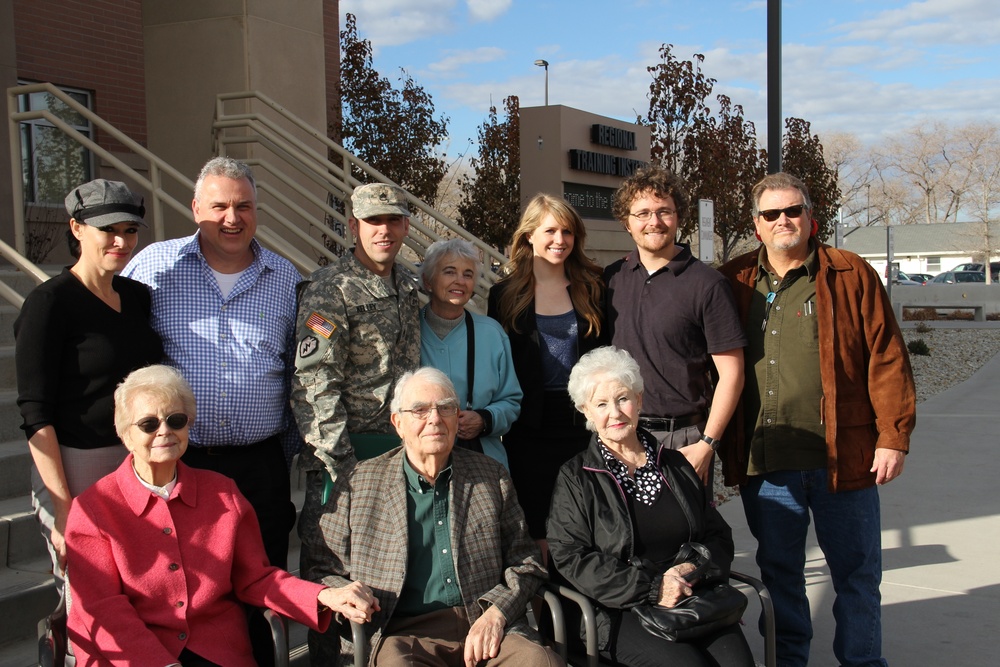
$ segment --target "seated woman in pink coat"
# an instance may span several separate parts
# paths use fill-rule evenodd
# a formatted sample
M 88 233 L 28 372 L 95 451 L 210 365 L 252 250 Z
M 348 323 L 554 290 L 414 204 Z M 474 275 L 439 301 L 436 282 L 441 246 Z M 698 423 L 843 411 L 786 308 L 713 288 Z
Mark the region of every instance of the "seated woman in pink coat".
M 315 629 L 325 630 L 332 611 L 363 624 L 378 607 L 370 589 L 359 584 L 349 590 L 329 588 L 301 580 L 268 563 L 254 512 L 231 479 L 210 471 L 191 468 L 178 461 L 188 445 L 188 426 L 196 414 L 192 390 L 176 370 L 160 365 L 140 369 L 129 375 L 115 391 L 115 427 L 130 454 L 122 465 L 75 499 L 69 515 L 66 536 L 71 595 L 68 631 L 79 665 L 139 665 L 148 666 L 191 665 L 254 666 L 244 604 L 271 608 Z

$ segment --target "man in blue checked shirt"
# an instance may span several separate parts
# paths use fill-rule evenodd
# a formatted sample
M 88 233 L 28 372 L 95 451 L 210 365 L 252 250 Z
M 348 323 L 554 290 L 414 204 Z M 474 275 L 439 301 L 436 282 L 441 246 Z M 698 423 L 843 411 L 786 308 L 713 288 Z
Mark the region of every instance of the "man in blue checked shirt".
M 152 295 L 152 325 L 164 340 L 165 362 L 179 369 L 194 390 L 199 413 L 190 430 L 190 445 L 182 460 L 191 466 L 217 471 L 232 478 L 256 511 L 268 559 L 274 565 L 286 568 L 290 532 L 295 520 L 287 465 L 302 443 L 289 406 L 290 377 L 293 369 L 296 306 L 295 289 L 301 276 L 287 260 L 261 247 L 255 239 L 257 202 L 254 177 L 248 165 L 231 158 L 217 156 L 204 166 L 196 182 L 192 210 L 199 229 L 193 236 L 156 243 L 145 248 L 126 267 L 122 274 L 148 284 Z

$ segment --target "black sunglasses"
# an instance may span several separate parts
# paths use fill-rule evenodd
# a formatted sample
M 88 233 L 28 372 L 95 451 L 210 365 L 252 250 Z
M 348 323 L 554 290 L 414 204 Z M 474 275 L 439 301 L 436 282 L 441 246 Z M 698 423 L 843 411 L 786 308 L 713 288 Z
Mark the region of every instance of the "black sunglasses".
M 147 417 L 133 424 L 143 432 L 149 434 L 155 433 L 159 428 L 161 423 L 164 421 L 169 428 L 176 431 L 184 428 L 189 423 L 189 416 L 183 413 L 174 413 L 162 420 L 157 417 Z
M 804 204 L 800 204 L 798 205 L 790 206 L 783 209 L 772 209 L 760 211 L 759 215 L 769 222 L 775 222 L 783 212 L 787 218 L 797 218 L 801 216 L 805 208 Z

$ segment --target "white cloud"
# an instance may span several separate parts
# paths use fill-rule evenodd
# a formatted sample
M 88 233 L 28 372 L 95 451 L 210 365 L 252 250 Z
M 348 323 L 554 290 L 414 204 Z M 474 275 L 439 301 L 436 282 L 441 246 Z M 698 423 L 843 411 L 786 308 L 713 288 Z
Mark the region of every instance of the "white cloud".
M 920 2 L 912 2 L 901 8 L 882 11 L 867 19 L 842 24 L 836 28 L 846 39 L 871 42 L 909 43 L 924 47 L 931 47 L 945 45 L 969 45 L 979 43 L 995 44 L 1000 38 L 1000 15 L 996 0 L 925 0 Z
M 340 4 L 341 16 L 350 13 L 356 15 L 359 32 L 363 38 L 369 39 L 375 49 L 408 43 L 439 34 L 446 33 L 454 29 L 452 19 L 458 0 L 422 0 L 418 3 L 411 0 L 343 0 Z
M 616 55 L 597 60 L 576 60 L 552 62 L 549 68 L 549 102 L 553 105 L 564 105 L 634 122 L 636 114 L 645 112 L 648 105 L 644 95 L 648 89 L 649 77 L 644 66 L 626 62 Z M 499 105 L 507 95 L 519 95 L 521 107 L 544 105 L 544 74 L 539 67 L 536 72 L 522 74 L 502 80 L 484 81 L 447 85 L 441 93 L 450 102 L 484 114 L 490 103 Z
M 471 50 L 446 50 L 442 59 L 427 66 L 429 71 L 439 75 L 452 75 L 468 65 L 494 62 L 505 58 L 507 54 L 505 50 L 498 47 L 481 47 Z
M 507 12 L 511 8 L 512 0 L 467 0 L 468 8 L 471 16 L 474 21 L 490 21 Z

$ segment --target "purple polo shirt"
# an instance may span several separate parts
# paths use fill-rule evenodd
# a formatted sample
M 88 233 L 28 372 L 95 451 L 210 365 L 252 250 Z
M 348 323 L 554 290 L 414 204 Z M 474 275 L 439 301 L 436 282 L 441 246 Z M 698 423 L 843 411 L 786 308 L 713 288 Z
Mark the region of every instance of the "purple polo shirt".
M 650 276 L 640 262 L 636 251 L 607 267 L 604 276 L 607 287 L 607 321 L 611 331 L 613 344 L 628 351 L 638 361 L 645 384 L 642 415 L 652 417 L 676 417 L 707 411 L 713 388 L 709 375 L 710 355 L 745 347 L 747 342 L 729 285 L 720 273 L 695 258 L 686 244 L 677 244 L 681 251 L 665 267 Z

